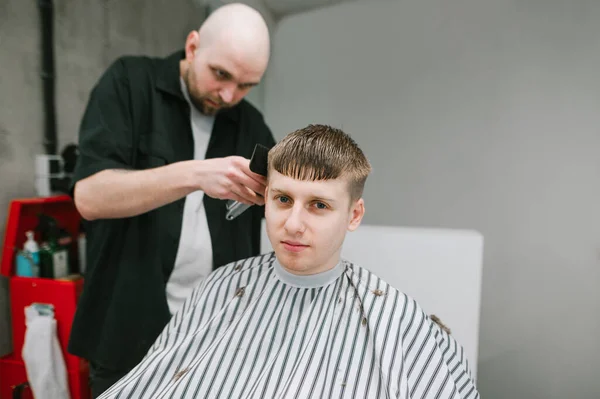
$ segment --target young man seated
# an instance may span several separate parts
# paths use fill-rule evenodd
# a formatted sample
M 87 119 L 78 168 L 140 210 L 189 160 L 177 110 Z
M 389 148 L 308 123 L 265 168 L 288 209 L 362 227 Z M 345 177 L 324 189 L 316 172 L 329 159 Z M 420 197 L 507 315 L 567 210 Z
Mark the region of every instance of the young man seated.
M 240 261 L 215 270 L 193 293 L 166 327 L 141 363 L 103 394 L 101 398 L 441 398 L 479 398 L 462 348 L 447 331 L 426 315 L 416 302 L 365 269 L 339 257 L 346 232 L 358 228 L 365 211 L 362 191 L 372 167 L 357 144 L 344 132 L 328 126 L 312 125 L 288 135 L 270 151 L 265 205 L 267 233 L 275 252 Z

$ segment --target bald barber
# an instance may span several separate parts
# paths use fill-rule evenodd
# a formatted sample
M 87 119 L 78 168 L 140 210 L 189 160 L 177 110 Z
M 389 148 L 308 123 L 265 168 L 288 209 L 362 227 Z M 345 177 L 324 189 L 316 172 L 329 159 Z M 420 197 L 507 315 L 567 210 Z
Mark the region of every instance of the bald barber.
M 89 361 L 93 397 L 97 397 L 140 361 L 170 319 L 194 288 L 215 268 L 236 260 L 258 255 L 260 248 L 260 230 L 263 208 L 264 178 L 249 171 L 249 159 L 256 143 L 272 147 L 275 141 L 260 112 L 243 98 L 260 82 L 269 60 L 270 46 L 267 26 L 259 13 L 243 4 L 230 4 L 216 9 L 198 30 L 189 33 L 183 50 L 164 58 L 126 56 L 116 60 L 93 87 L 81 124 L 79 134 L 80 153 L 71 188 L 75 204 L 83 219 L 87 237 L 85 283 L 72 327 L 68 351 Z M 256 205 L 233 221 L 226 221 L 226 199 Z

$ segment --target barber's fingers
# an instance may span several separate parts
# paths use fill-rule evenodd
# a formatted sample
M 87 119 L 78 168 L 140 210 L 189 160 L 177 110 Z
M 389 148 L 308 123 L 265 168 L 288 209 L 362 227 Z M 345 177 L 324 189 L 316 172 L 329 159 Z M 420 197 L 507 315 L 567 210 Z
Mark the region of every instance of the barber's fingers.
M 245 187 L 251 191 L 255 194 L 264 195 L 265 190 L 266 186 L 266 179 L 259 179 L 251 177 L 252 176 L 245 175 L 245 177 L 241 177 L 237 182 L 239 184 Z M 256 175 L 260 177 L 262 176 Z
M 265 177 L 250 171 L 251 170 L 242 168 L 233 176 L 231 176 L 231 180 L 238 184 L 246 187 L 254 192 L 262 195 L 265 191 L 267 184 L 267 180 Z
M 266 184 L 266 177 L 253 172 L 250 170 L 249 165 L 250 161 L 244 158 L 240 157 L 232 157 L 232 160 L 236 166 L 236 173 L 231 174 L 230 178 L 237 183 L 240 184 L 261 195 L 265 192 Z
M 236 184 L 231 190 L 232 194 L 236 196 L 238 201 L 246 204 L 255 205 L 264 205 L 264 198 L 252 190 L 245 186 L 240 184 Z

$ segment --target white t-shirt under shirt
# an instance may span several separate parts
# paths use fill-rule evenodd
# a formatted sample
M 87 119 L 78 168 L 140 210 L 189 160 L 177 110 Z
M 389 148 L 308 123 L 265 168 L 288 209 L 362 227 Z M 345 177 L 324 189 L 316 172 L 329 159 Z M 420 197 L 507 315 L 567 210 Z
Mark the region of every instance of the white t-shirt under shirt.
M 166 293 L 168 304 L 171 314 L 175 314 L 192 291 L 212 270 L 212 244 L 203 202 L 203 191 L 195 191 L 186 197 L 184 208 L 181 235 L 174 268 L 166 286 Z M 190 105 L 191 123 L 194 141 L 194 159 L 200 160 L 204 159 L 214 123 L 214 117 L 208 116 L 201 113 L 191 104 L 185 83 L 181 79 L 181 85 L 184 96 Z

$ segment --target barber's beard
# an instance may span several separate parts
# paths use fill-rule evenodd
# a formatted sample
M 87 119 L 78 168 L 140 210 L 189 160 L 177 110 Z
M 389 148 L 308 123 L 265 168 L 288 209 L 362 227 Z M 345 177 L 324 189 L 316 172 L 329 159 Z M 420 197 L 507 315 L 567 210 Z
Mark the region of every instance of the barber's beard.
M 226 108 L 227 104 L 208 96 L 197 97 L 191 94 L 190 95 L 191 101 L 198 110 L 203 114 L 209 116 L 213 116 L 222 109 Z
M 214 98 L 208 95 L 199 95 L 195 92 L 190 84 L 190 73 L 189 69 L 185 76 L 184 80 L 188 90 L 188 94 L 192 103 L 197 110 L 203 114 L 209 116 L 214 116 L 218 112 L 223 109 L 233 106 L 222 101 L 218 98 Z

